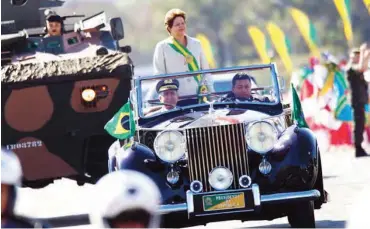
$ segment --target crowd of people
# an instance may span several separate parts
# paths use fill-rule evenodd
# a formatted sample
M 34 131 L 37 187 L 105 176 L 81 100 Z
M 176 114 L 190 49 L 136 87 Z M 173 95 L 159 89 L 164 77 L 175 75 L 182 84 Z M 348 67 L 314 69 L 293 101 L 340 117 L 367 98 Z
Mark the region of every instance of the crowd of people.
M 369 94 L 370 72 L 369 68 L 370 58 L 370 51 L 365 43 L 359 48 L 352 49 L 349 54 L 349 59 L 339 59 L 329 53 L 323 53 L 321 59 L 314 57 L 310 58 L 309 64 L 298 71 L 294 72 L 291 79 L 292 84 L 298 89 L 306 120 L 310 128 L 317 133 L 318 137 L 321 141 L 328 139 L 329 141 L 321 144 L 327 149 L 328 146 L 333 146 L 344 145 L 355 146 L 355 157 L 368 156 L 363 147 L 364 141 L 364 134 L 368 142 L 370 141 L 370 123 Z

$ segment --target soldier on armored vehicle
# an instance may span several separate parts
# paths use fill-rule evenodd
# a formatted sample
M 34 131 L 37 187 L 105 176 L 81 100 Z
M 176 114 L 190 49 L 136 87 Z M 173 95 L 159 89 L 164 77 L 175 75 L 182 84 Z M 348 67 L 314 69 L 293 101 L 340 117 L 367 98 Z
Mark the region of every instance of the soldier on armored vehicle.
M 93 183 L 108 172 L 106 150 L 115 140 L 104 131 L 104 125 L 121 106 L 123 101 L 129 97 L 130 85 L 133 72 L 133 64 L 128 55 L 130 51 L 129 46 L 120 47 L 118 42 L 124 37 L 123 25 L 120 18 L 107 19 L 104 11 L 90 17 L 84 18 L 73 25 L 73 28 L 64 22 L 65 18 L 76 17 L 80 15 L 64 16 L 53 13 L 46 15 L 46 30 L 39 24 L 38 28 L 28 27 L 18 33 L 13 32 L 2 36 L 2 69 L 1 73 L 2 89 L 2 143 L 4 147 L 15 152 L 18 156 L 24 169 L 24 185 L 32 187 L 42 187 L 59 178 L 66 177 L 76 180 L 80 184 L 87 182 Z M 18 6 L 14 11 L 15 16 L 17 10 L 22 8 Z M 28 5 L 37 2 L 29 1 Z
M 64 28 L 63 23 L 63 19 L 59 15 L 52 13 L 46 16 L 46 30 L 47 34 L 43 37 L 60 36 L 61 36 Z

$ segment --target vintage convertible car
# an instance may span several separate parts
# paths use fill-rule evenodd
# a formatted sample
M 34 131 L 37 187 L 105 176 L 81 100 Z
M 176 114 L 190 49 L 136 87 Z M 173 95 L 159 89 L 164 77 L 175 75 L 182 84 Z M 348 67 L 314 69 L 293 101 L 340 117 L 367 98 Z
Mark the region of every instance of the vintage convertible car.
M 315 227 L 314 209 L 320 209 L 323 203 L 327 203 L 327 195 L 324 189 L 320 153 L 316 139 L 312 131 L 307 128 L 299 128 L 292 119 L 289 105 L 283 105 L 281 91 L 282 82 L 278 76 L 275 64 L 239 67 L 135 78 L 130 97 L 136 123 L 136 133 L 133 143 L 128 144 L 118 141 L 111 146 L 109 163 L 113 165 L 111 170 L 131 169 L 140 171 L 151 177 L 161 189 L 162 195 L 161 211 L 164 227 L 175 227 L 196 225 L 225 220 L 270 220 L 281 217 L 287 216 L 292 227 Z M 175 108 L 166 110 L 153 109 L 165 105 L 155 98 L 145 95 L 161 80 L 176 78 L 179 82 L 178 94 L 179 99 Z M 244 101 L 226 96 L 232 91 L 232 80 L 234 75 L 243 72 L 254 78 L 255 84 L 251 89 L 252 99 Z M 196 93 L 199 86 L 206 86 L 208 90 L 201 94 Z M 199 84 L 193 78 L 200 75 L 202 79 Z

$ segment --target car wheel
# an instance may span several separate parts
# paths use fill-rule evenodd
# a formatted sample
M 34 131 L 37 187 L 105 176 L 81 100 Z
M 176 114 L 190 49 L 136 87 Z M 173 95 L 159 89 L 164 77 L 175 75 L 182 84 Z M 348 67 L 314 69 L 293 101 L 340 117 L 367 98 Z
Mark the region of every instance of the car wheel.
M 314 202 L 312 201 L 307 201 L 305 202 L 300 202 L 294 205 L 289 214 L 288 215 L 288 221 L 292 228 L 315 228 L 314 204 Z

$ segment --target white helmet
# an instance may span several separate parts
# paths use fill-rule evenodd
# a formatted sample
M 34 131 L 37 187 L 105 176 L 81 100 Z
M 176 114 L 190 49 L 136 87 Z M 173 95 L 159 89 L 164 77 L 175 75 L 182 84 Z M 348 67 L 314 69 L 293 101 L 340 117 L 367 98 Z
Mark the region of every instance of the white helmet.
M 2 184 L 13 185 L 19 185 L 21 184 L 22 174 L 22 170 L 20 162 L 16 154 L 10 151 L 3 148 L 1 150 L 1 182 Z
M 160 217 L 158 211 L 161 199 L 160 191 L 154 181 L 142 173 L 131 170 L 118 170 L 120 171 L 115 171 L 106 175 L 99 180 L 95 186 L 93 201 L 91 211 L 89 215 L 90 221 L 92 225 L 102 228 L 103 227 L 107 228 L 111 227 L 108 221 L 126 213 L 132 212 L 136 210 L 140 210 L 144 211 L 150 215 L 150 219 L 148 221 L 148 228 L 158 228 L 160 225 Z

